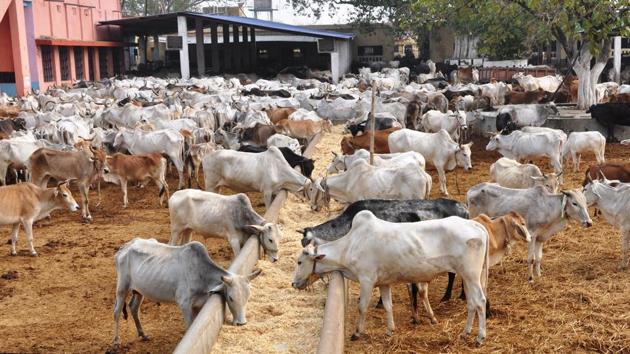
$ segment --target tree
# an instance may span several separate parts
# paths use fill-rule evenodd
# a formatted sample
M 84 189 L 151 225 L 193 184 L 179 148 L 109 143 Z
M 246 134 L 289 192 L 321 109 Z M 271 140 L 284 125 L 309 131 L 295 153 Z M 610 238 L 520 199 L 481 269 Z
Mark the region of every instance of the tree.
M 127 16 L 139 16 L 154 15 L 180 11 L 199 11 L 202 4 L 209 2 L 206 0 L 122 0 L 121 7 L 123 13 Z
M 401 29 L 418 33 L 442 26 L 446 26 L 461 34 L 480 36 L 480 52 L 491 57 L 515 57 L 529 54 L 532 46 L 555 40 L 559 42 L 567 56 L 579 80 L 578 107 L 585 109 L 596 102 L 595 86 L 609 56 L 612 35 L 630 36 L 630 0 L 407 0 L 294 0 L 294 6 L 300 7 L 348 4 L 354 5 L 356 9 L 353 20 L 377 19 L 382 21 L 389 17 L 389 22 Z

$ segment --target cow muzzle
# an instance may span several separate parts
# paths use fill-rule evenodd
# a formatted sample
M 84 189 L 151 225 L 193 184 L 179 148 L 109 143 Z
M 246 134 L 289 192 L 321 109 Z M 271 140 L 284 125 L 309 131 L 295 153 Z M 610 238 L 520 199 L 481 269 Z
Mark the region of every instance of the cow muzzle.
M 75 204 L 71 206 L 70 210 L 74 212 L 75 211 L 79 211 L 80 209 L 80 205 L 76 203 Z
M 592 221 L 591 220 L 587 220 L 587 221 L 582 222 L 582 225 L 587 228 L 592 227 L 593 225 Z

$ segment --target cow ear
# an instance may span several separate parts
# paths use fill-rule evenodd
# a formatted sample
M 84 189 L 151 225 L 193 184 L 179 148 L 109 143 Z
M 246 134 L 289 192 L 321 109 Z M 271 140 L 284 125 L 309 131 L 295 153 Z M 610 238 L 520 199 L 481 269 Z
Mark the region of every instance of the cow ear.
M 221 276 L 221 278 L 223 282 L 224 283 L 230 286 L 231 286 L 233 282 L 233 278 L 230 276 Z
M 248 281 L 250 281 L 254 279 L 261 274 L 262 270 L 262 269 L 259 268 L 255 270 L 247 276 Z
M 224 288 L 224 284 L 222 283 L 218 285 L 208 290 L 210 291 L 207 292 L 212 293 L 218 293 L 222 292 Z
M 535 181 L 537 181 L 544 180 L 544 177 L 542 177 L 530 176 L 531 179 Z
M 317 255 L 313 258 L 317 261 L 320 261 L 325 258 L 326 255 L 322 254 L 318 255 Z
M 244 231 L 251 234 L 257 234 L 261 233 L 264 229 L 262 226 L 256 225 L 247 225 L 243 227 Z

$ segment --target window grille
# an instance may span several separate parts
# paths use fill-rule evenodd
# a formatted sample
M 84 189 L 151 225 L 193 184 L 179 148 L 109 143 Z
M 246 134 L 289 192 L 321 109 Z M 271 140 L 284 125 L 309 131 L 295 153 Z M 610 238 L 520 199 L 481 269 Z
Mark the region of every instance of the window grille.
M 44 82 L 50 82 L 54 81 L 54 73 L 52 55 L 52 46 L 41 46 L 42 63 Z

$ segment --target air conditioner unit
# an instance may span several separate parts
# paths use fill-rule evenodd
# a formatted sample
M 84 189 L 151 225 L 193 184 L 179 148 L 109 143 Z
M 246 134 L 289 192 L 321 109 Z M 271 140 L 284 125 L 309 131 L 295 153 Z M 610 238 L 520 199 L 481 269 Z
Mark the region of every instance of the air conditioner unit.
M 169 35 L 171 36 L 166 36 L 166 50 L 179 50 L 183 48 L 183 40 L 182 36 L 177 36 Z
M 328 38 L 323 38 L 317 40 L 318 53 L 328 53 L 335 52 L 335 43 L 334 39 Z

